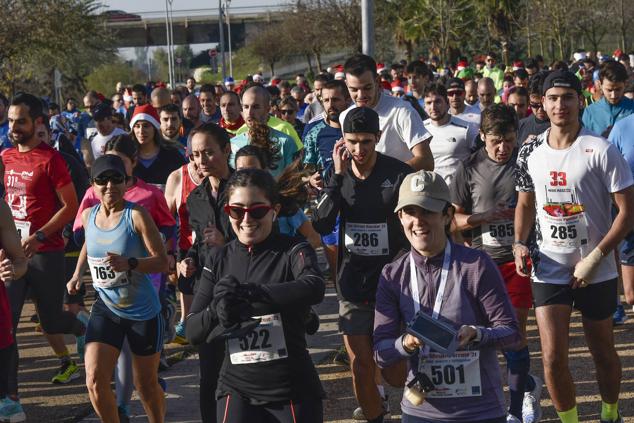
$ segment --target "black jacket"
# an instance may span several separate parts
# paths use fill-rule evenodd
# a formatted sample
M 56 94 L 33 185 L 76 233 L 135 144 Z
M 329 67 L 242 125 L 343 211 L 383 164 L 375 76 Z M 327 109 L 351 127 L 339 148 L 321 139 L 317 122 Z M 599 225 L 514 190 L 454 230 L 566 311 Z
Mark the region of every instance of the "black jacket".
M 140 160 L 133 170 L 133 175 L 152 185 L 159 186 L 164 192 L 164 187 L 169 176 L 173 171 L 178 169 L 182 166 L 187 163 L 186 159 L 182 155 L 179 150 L 170 146 L 162 145 L 161 144 L 158 155 L 152 164 L 147 168 L 142 164 Z
M 187 208 L 189 212 L 189 223 L 192 230 L 195 234 L 195 240 L 187 255 L 195 260 L 198 271 L 195 278 L 198 281 L 206 257 L 212 249 L 203 242 L 204 238 L 203 233 L 204 229 L 209 226 L 215 226 L 222 234 L 227 242 L 235 238 L 229 219 L 223 209 L 226 200 L 225 196 L 226 180 L 221 180 L 218 195 L 216 200 L 211 194 L 210 180 L 206 177 L 202 183 L 191 192 L 187 200 Z
M 266 295 L 262 303 L 252 304 L 254 317 L 277 313 L 281 314 L 287 357 L 275 360 L 244 364 L 232 364 L 227 349 L 219 380 L 217 393 L 219 397 L 229 394 L 236 394 L 255 403 L 282 401 L 322 395 L 321 384 L 307 349 L 305 337 L 305 316 L 309 307 L 322 301 L 325 290 L 325 284 L 318 267 L 315 252 L 309 244 L 296 238 L 273 233 L 261 243 L 250 248 L 236 240 L 213 250 L 207 258 L 192 305 L 191 313 L 187 320 L 187 337 L 193 345 L 204 343 L 208 335 L 218 323 L 212 306 L 213 292 L 216 281 L 229 274 L 242 283 L 251 283 L 259 285 Z M 243 337 L 252 341 L 258 338 L 255 328 L 256 335 Z

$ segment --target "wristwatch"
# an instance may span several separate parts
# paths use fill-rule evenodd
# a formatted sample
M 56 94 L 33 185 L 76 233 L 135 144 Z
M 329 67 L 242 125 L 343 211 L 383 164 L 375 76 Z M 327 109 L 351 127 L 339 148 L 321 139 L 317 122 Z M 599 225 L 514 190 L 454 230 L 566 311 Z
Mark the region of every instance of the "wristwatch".
M 137 258 L 133 257 L 129 257 L 131 258 L 128 258 L 128 262 L 129 270 L 133 270 L 137 267 L 139 263 Z
M 38 230 L 38 231 L 35 232 L 35 237 L 38 242 L 42 243 L 46 241 L 46 236 L 43 231 Z

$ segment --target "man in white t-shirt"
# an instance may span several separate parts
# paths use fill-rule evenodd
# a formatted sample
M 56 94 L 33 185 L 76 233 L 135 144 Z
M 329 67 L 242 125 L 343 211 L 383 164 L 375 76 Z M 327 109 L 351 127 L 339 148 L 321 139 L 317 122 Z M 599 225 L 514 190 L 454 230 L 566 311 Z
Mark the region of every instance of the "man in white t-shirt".
M 344 65 L 347 86 L 351 97 L 355 104 L 340 114 L 339 119 L 342 125 L 347 114 L 352 108 L 366 106 L 376 111 L 379 116 L 381 133 L 380 139 L 376 147 L 376 151 L 403 161 L 410 165 L 415 170 L 433 170 L 433 159 L 429 146 L 431 135 L 426 131 L 421 118 L 410 104 L 398 98 L 387 95 L 381 91 L 380 78 L 376 72 L 376 62 L 370 56 L 358 54 L 348 59 Z
M 568 71 L 554 71 L 545 79 L 543 87 L 543 106 L 551 122 L 551 128 L 522 146 L 517 159 L 516 189 L 519 193 L 515 216 L 515 241 L 513 248 L 518 273 L 527 274 L 526 264 L 529 253 L 527 243 L 534 221 L 537 245 L 532 252 L 532 286 L 541 343 L 545 380 L 555 408 L 562 422 L 578 422 L 573 381 L 568 366 L 570 317 L 573 307 L 581 312 L 585 338 L 594 361 L 599 389 L 602 399 L 601 422 L 623 422 L 617 409 L 621 377 L 621 364 L 614 346 L 612 318 L 616 305 L 618 275 L 615 261 L 612 253 L 634 224 L 634 181 L 629 167 L 615 146 L 584 128 L 579 123 L 581 88 L 580 80 Z M 615 219 L 610 215 L 613 201 L 618 210 Z
M 114 125 L 112 120 L 113 110 L 111 106 L 105 102 L 101 102 L 92 108 L 92 116 L 95 123 L 96 130 L 85 142 L 87 145 L 82 146 L 82 151 L 87 152 L 84 156 L 86 167 L 90 170 L 92 163 L 104 153 L 105 146 L 110 139 L 118 135 L 126 134 L 126 132 Z
M 481 111 L 477 105 L 475 106 L 468 105 L 465 101 L 466 92 L 464 81 L 459 78 L 450 78 L 446 84 L 446 89 L 449 106 L 449 113 L 453 116 L 472 124 L 479 129 L 481 117 L 480 115 Z
M 445 86 L 435 83 L 425 88 L 424 97 L 425 111 L 430 118 L 423 122 L 426 129 L 432 136 L 430 147 L 434 160 L 434 172 L 442 176 L 449 187 L 459 163 L 467 159 L 475 149 L 475 140 L 477 136 L 477 128 L 467 122 L 449 114 L 449 103 Z

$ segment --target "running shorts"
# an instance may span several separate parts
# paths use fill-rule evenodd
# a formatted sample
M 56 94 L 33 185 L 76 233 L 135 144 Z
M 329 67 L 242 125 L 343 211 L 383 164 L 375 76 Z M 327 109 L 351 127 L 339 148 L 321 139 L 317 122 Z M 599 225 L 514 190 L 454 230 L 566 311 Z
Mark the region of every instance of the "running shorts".
M 561 304 L 570 306 L 580 311 L 583 317 L 592 320 L 603 320 L 611 318 L 616 309 L 617 301 L 617 278 L 606 281 L 591 284 L 584 288 L 573 289 L 568 285 L 553 284 L 537 282 L 532 282 L 532 290 L 535 301 L 535 307 L 557 304 Z

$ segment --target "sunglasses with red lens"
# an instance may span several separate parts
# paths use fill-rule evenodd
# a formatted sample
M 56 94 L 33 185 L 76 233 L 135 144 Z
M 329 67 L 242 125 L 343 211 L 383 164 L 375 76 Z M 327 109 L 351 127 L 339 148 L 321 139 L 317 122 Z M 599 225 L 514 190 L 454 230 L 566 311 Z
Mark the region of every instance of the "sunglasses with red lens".
M 234 219 L 238 220 L 242 220 L 247 212 L 249 216 L 255 219 L 261 219 L 265 217 L 269 211 L 273 209 L 273 207 L 269 205 L 258 205 L 251 207 L 245 207 L 226 204 L 224 208 L 225 213 Z

